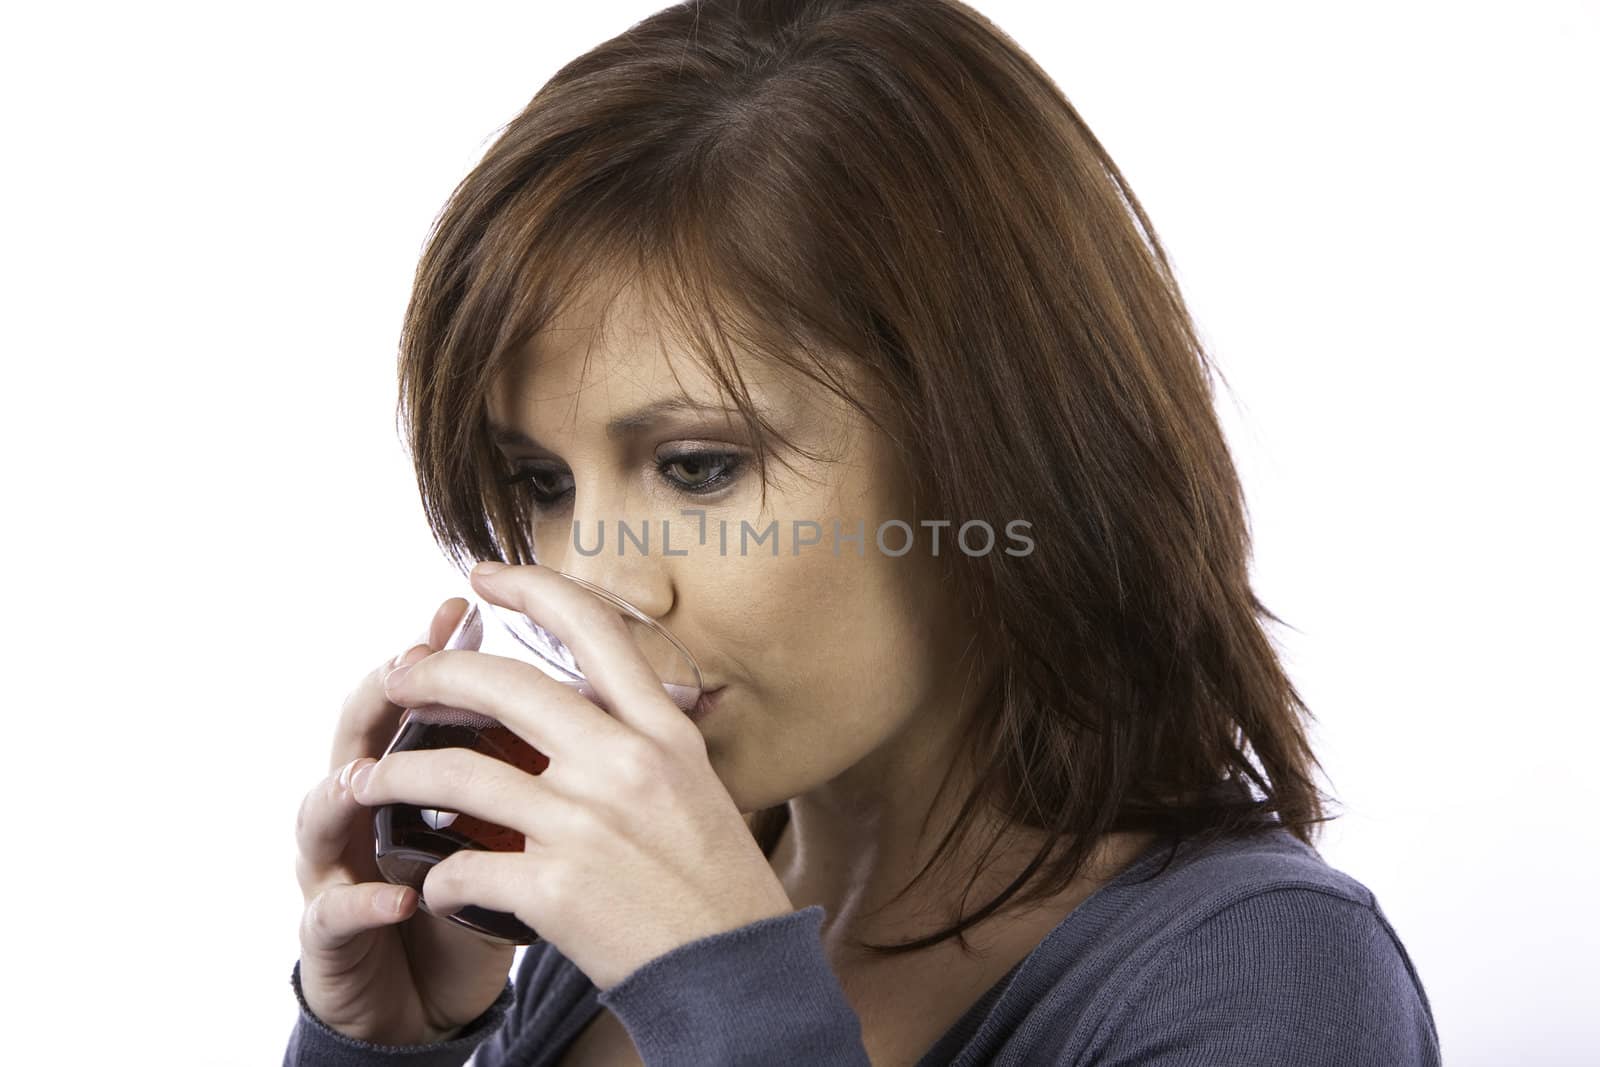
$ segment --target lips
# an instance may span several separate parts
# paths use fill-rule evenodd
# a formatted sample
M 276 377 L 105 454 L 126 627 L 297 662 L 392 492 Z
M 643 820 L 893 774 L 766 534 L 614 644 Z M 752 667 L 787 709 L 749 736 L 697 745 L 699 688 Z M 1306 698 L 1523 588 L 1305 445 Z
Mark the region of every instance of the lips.
M 688 713 L 691 719 L 697 721 L 714 709 L 718 701 L 718 697 L 724 687 L 719 686 L 703 691 L 696 704 Z

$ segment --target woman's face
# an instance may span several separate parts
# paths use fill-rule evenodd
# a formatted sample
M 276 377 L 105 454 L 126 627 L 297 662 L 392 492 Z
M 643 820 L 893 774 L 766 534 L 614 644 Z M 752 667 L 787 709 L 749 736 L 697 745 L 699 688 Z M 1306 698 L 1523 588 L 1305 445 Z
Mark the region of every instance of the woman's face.
M 940 580 L 893 445 L 840 399 L 797 376 L 748 358 L 739 368 L 754 403 L 792 442 L 821 455 L 811 460 L 773 445 L 764 510 L 752 443 L 736 414 L 725 407 L 711 378 L 654 324 L 637 288 L 629 285 L 608 303 L 609 290 L 590 288 L 537 339 L 527 358 L 495 384 L 487 410 L 492 425 L 529 438 L 500 445 L 515 468 L 538 473 L 512 489 L 530 494 L 535 552 L 539 563 L 596 583 L 658 619 L 695 654 L 708 689 L 725 687 L 699 724 L 715 769 L 743 812 L 776 804 L 830 782 L 872 793 L 891 788 L 908 774 L 927 775 L 962 699 L 976 696 L 979 678 L 968 678 L 971 633 Z M 913 550 L 898 558 L 879 550 L 874 531 L 887 519 L 902 519 L 919 532 Z M 611 427 L 654 403 L 687 399 L 711 410 L 669 410 Z M 637 535 L 648 524 L 648 552 L 617 535 L 620 520 Z M 904 531 L 890 528 L 883 539 L 890 552 L 904 547 Z

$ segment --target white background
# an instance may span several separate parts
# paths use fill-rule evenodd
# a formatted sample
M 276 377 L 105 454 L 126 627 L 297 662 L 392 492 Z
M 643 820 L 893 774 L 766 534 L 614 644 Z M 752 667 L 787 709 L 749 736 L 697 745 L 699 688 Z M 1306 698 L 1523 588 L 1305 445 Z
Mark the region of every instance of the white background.
M 300 795 L 322 774 L 335 711 L 359 674 L 407 645 L 456 583 L 427 532 L 393 416 L 396 335 L 420 243 L 449 190 L 557 66 L 659 6 L 591 0 L 583 4 L 54 4 L 12 8 L 0 33 L 3 145 L 5 596 L 8 836 L 4 888 L 5 1061 L 277 1064 L 295 1012 L 287 978 L 297 951 L 292 826 Z M 1373 888 L 1424 977 L 1451 1064 L 1574 1064 L 1599 1045 L 1593 812 L 1595 531 L 1596 4 L 977 3 L 1050 71 L 1126 172 L 1172 253 L 1204 336 L 1232 386 L 1219 400 L 1252 506 L 1259 594 L 1296 629 L 1277 632 L 1294 677 L 1318 717 L 1314 740 L 1346 813 L 1322 839 L 1326 858 Z

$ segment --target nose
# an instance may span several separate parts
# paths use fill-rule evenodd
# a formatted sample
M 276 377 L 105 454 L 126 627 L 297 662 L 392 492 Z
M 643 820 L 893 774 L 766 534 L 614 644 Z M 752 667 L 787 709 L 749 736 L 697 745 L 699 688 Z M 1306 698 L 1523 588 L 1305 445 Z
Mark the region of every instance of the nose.
M 570 524 L 548 524 L 537 541 L 538 562 L 608 591 L 654 619 L 663 618 L 673 607 L 673 585 L 661 544 L 663 533 L 661 517 L 635 511 L 631 516 L 620 504 L 598 502 L 597 493 L 590 492 L 586 505 L 579 490 L 575 486 Z
M 612 523 L 608 523 L 604 551 L 591 558 L 571 551 L 566 555 L 566 565 L 557 568 L 564 573 L 595 585 L 620 598 L 653 619 L 660 619 L 670 611 L 672 603 L 671 582 L 653 559 L 637 557 L 619 559 L 614 555 Z M 629 553 L 637 551 L 631 541 L 626 545 Z M 585 540 L 591 548 L 594 542 Z

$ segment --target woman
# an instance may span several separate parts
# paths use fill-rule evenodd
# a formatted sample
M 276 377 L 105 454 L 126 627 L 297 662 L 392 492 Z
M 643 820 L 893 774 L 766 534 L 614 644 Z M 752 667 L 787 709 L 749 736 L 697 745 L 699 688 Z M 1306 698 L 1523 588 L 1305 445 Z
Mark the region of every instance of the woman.
M 301 807 L 299 877 L 307 902 L 293 984 L 302 1008 L 286 1064 L 561 1064 L 1436 1064 L 1438 1042 L 1424 988 L 1370 891 L 1323 861 L 1311 843 L 1325 816 L 1299 697 L 1275 656 L 1247 575 L 1248 535 L 1239 484 L 1212 407 L 1207 361 L 1151 225 L 1117 169 L 1056 87 L 1016 45 L 967 7 L 947 0 L 731 0 L 670 7 L 571 63 L 546 85 L 451 196 L 422 258 L 401 344 L 401 403 L 430 523 L 454 560 L 509 560 L 472 570 L 481 595 L 536 615 L 575 649 L 613 713 L 506 659 L 438 649 L 465 605 L 447 601 L 420 644 L 365 677 L 340 715 L 331 773 Z M 396 800 L 470 812 L 523 831 L 524 854 L 459 853 L 430 871 L 423 895 L 380 883 L 371 862 L 370 808 Z M 659 619 L 697 655 L 714 695 L 698 720 L 676 711 L 623 637 L 596 623 L 559 570 L 600 583 Z M 404 708 L 436 701 L 490 713 L 552 757 L 539 777 L 463 749 L 378 756 Z M 512 912 L 542 934 L 508 984 L 511 951 L 436 917 L 469 903 Z M 619 522 L 655 531 L 655 551 L 619 551 Z

